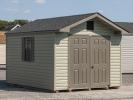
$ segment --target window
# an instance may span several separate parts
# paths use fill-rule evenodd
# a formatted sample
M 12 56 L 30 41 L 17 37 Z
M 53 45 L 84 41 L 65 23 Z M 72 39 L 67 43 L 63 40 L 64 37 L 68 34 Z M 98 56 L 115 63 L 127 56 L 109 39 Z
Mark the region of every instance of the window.
M 22 38 L 22 60 L 24 61 L 28 61 L 29 62 L 34 61 L 34 37 L 26 37 Z
M 94 29 L 94 21 L 88 21 L 87 24 L 87 30 L 89 30 L 93 31 Z

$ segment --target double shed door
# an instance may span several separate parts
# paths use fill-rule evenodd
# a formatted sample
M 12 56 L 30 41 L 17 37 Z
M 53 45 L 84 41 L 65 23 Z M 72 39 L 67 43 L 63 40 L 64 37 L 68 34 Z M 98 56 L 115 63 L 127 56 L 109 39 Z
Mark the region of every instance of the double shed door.
M 109 85 L 109 67 L 110 55 L 109 57 L 110 45 L 109 38 L 105 37 L 98 36 L 94 36 L 90 37 L 90 36 L 77 35 L 75 36 L 71 36 L 69 39 L 69 88 L 79 89 L 86 88 L 96 88 L 105 87 Z

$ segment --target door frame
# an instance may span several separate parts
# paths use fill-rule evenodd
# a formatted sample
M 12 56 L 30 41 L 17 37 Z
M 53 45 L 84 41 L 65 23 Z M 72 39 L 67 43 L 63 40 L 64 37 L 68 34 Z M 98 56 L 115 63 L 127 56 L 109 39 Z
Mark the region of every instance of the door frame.
M 72 49 L 70 48 L 70 40 L 72 36 L 88 36 L 90 39 L 91 37 L 108 37 L 109 38 L 109 43 L 110 45 L 109 45 L 109 80 L 108 81 L 109 81 L 108 83 L 108 87 L 110 85 L 110 49 L 111 49 L 111 36 L 108 35 L 92 35 L 90 36 L 90 35 L 73 35 L 73 34 L 70 34 L 68 35 L 68 88 L 70 91 L 71 89 L 75 89 L 75 88 L 74 88 L 71 86 L 71 79 L 70 78 L 71 78 L 71 68 L 70 68 L 71 66 L 70 66 L 71 64 L 70 64 L 70 57 L 71 55 L 70 55 L 71 50 L 70 49 Z M 90 68 L 90 82 L 89 81 L 88 88 L 87 89 L 91 89 L 92 87 L 91 87 L 91 80 L 92 80 L 91 78 L 93 77 L 91 77 L 91 68 Z M 91 41 L 90 41 L 91 39 L 89 40 L 89 46 L 92 47 L 90 46 L 91 45 Z M 92 64 L 91 64 L 91 60 L 89 61 L 90 63 L 89 64 L 90 64 L 90 67 L 91 67 Z M 91 48 L 89 52 L 89 54 L 91 54 Z M 91 55 L 89 56 L 89 59 L 91 59 Z M 78 89 L 85 89 L 85 88 L 80 88 L 80 87 Z M 77 88 L 76 89 L 77 89 Z

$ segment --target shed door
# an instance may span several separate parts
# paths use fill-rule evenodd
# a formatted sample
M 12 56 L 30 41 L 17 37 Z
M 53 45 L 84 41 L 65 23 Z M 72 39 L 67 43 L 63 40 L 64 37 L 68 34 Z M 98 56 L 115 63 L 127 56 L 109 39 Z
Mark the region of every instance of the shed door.
M 97 88 L 104 87 L 108 85 L 109 85 L 109 64 L 110 58 L 109 54 L 110 56 L 109 50 L 110 52 L 110 45 L 109 38 L 105 37 L 106 38 L 102 37 L 94 36 L 95 37 L 91 37 L 91 87 L 93 88 Z
M 70 66 L 70 78 L 69 82 L 70 88 L 75 88 L 73 89 L 77 88 L 78 89 L 82 88 L 86 88 L 90 87 L 90 62 L 89 64 L 90 58 L 89 60 L 90 54 L 89 55 L 90 50 L 89 45 L 90 47 L 89 38 L 88 36 L 72 36 L 68 39 L 70 40 L 69 44 L 70 48 L 69 51 L 70 49 L 70 55 L 69 53 L 70 57 L 69 58 L 70 62 L 69 60 Z
M 80 88 L 101 88 L 109 85 L 109 77 L 110 55 L 110 45 L 109 38 L 106 37 L 106 38 L 98 36 L 91 37 L 87 36 L 72 36 L 71 35 L 69 44 L 70 48 L 69 61 L 70 65 L 69 76 L 69 84 L 70 88 L 75 88 L 73 89 Z

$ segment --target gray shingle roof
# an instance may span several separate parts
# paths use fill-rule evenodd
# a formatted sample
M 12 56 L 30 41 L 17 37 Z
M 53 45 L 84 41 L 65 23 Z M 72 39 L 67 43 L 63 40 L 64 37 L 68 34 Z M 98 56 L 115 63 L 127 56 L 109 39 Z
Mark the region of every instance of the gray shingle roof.
M 17 33 L 30 32 L 45 31 L 59 31 L 59 29 L 63 28 L 70 25 L 74 23 L 90 16 L 95 14 L 97 13 L 91 13 L 87 14 L 77 15 L 72 16 L 58 17 L 54 18 L 42 19 L 36 20 L 25 25 L 24 26 L 9 32 L 7 33 Z
M 131 33 L 133 33 L 133 23 L 125 22 L 117 22 L 115 23 L 127 30 Z

